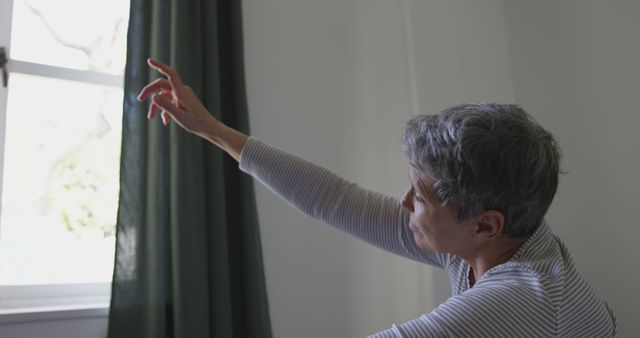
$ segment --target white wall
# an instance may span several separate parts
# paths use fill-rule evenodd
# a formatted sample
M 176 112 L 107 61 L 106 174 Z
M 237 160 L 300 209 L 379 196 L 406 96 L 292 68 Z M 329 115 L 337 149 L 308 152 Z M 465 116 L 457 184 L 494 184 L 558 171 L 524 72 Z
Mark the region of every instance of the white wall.
M 568 245 L 580 270 L 615 311 L 622 337 L 640 337 L 640 325 L 637 317 L 640 294 L 637 290 L 640 273 L 636 267 L 640 251 L 637 240 L 640 236 L 640 217 L 637 211 L 640 200 L 640 141 L 637 130 L 640 125 L 640 114 L 637 101 L 640 96 L 640 21 L 636 18 L 640 10 L 640 2 L 629 0 L 598 1 L 594 0 L 537 0 L 505 0 L 516 99 L 527 109 L 555 133 L 564 151 L 563 167 L 568 173 L 561 177 L 559 192 L 548 217 L 552 228 Z
M 346 178 L 369 188 L 397 196 L 407 187 L 407 168 L 402 156 L 400 144 L 402 126 L 408 117 L 418 112 L 434 112 L 454 103 L 470 101 L 513 101 L 513 96 L 502 2 L 497 0 L 435 1 L 373 0 L 248 0 L 243 2 L 247 87 L 252 131 L 254 135 L 331 169 Z M 449 295 L 450 290 L 443 273 L 366 246 L 340 232 L 299 215 L 261 186 L 256 187 L 272 322 L 275 337 L 350 337 L 363 336 L 419 316 L 430 310 Z

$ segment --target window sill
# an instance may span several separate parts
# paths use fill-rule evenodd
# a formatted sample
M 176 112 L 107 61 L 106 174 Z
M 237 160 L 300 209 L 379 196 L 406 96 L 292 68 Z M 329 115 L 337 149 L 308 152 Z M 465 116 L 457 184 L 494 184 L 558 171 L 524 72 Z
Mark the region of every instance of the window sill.
M 88 318 L 107 317 L 109 312 L 109 303 L 96 303 L 94 304 L 71 305 L 63 306 L 35 307 L 29 308 L 24 308 L 4 309 L 0 310 L 0 325 L 18 323 L 62 320 Z

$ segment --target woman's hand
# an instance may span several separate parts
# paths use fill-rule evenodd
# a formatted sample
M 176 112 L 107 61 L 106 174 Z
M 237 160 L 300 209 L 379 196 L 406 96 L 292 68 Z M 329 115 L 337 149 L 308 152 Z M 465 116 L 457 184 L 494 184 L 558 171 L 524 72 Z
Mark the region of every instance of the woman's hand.
M 213 134 L 215 128 L 220 128 L 221 123 L 214 118 L 201 103 L 191 88 L 183 83 L 178 72 L 173 68 L 159 61 L 152 59 L 148 59 L 148 64 L 153 68 L 157 70 L 168 78 L 160 78 L 150 83 L 142 89 L 138 96 L 138 101 L 144 101 L 150 96 L 152 98 L 147 117 L 151 119 L 155 117 L 159 111 L 164 125 L 168 125 L 172 118 L 182 127 L 186 130 L 195 134 L 206 138 Z
M 181 127 L 188 131 L 206 139 L 221 148 L 234 158 L 239 161 L 241 151 L 245 144 L 248 136 L 224 125 L 210 114 L 189 86 L 183 84 L 179 74 L 175 69 L 154 59 L 148 59 L 148 64 L 168 78 L 158 78 L 143 88 L 137 97 L 139 101 L 145 101 L 150 95 L 152 99 L 148 113 L 148 118 L 153 119 L 159 111 L 163 124 L 168 125 L 171 119 L 175 120 Z

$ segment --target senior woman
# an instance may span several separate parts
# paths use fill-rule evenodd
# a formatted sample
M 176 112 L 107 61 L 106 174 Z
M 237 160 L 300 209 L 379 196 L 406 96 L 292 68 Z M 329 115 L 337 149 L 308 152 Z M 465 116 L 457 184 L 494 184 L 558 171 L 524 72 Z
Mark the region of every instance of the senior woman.
M 411 166 L 409 174 L 410 187 L 400 201 L 362 188 L 344 180 L 327 170 L 230 128 L 213 118 L 174 69 L 152 59 L 148 64 L 168 77 L 157 79 L 141 90 L 139 101 L 152 97 L 148 118 L 154 118 L 159 111 L 165 125 L 173 120 L 187 130 L 208 140 L 239 161 L 240 168 L 257 179 L 303 213 L 332 225 L 371 244 L 396 254 L 445 269 L 448 273 L 453 291 L 452 297 L 431 312 L 373 335 L 379 337 L 610 337 L 617 335 L 614 315 L 577 270 L 565 245 L 550 230 L 543 218 L 556 192 L 559 169 L 559 149 L 551 134 L 536 123 L 518 105 L 482 104 L 464 104 L 447 109 L 435 115 L 413 117 L 406 125 L 403 141 L 407 159 Z

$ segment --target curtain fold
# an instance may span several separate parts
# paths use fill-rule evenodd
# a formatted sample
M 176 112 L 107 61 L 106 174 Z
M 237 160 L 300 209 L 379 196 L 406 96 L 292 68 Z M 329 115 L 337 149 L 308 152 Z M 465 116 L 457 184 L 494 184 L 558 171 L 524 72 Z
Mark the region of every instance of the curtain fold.
M 117 227 L 116 252 L 108 333 L 108 337 L 271 337 L 271 332 L 252 179 L 240 172 L 235 161 L 207 142 L 184 131 L 174 124 L 165 129 L 158 119 L 151 121 L 146 120 L 147 104 L 138 102 L 136 97 L 141 88 L 160 75 L 147 67 L 146 58 L 154 57 L 177 68 L 186 84 L 190 85 L 212 114 L 231 127 L 248 133 L 248 120 L 244 81 L 240 1 L 206 0 L 132 0 L 128 35 L 124 93 L 120 193 Z

